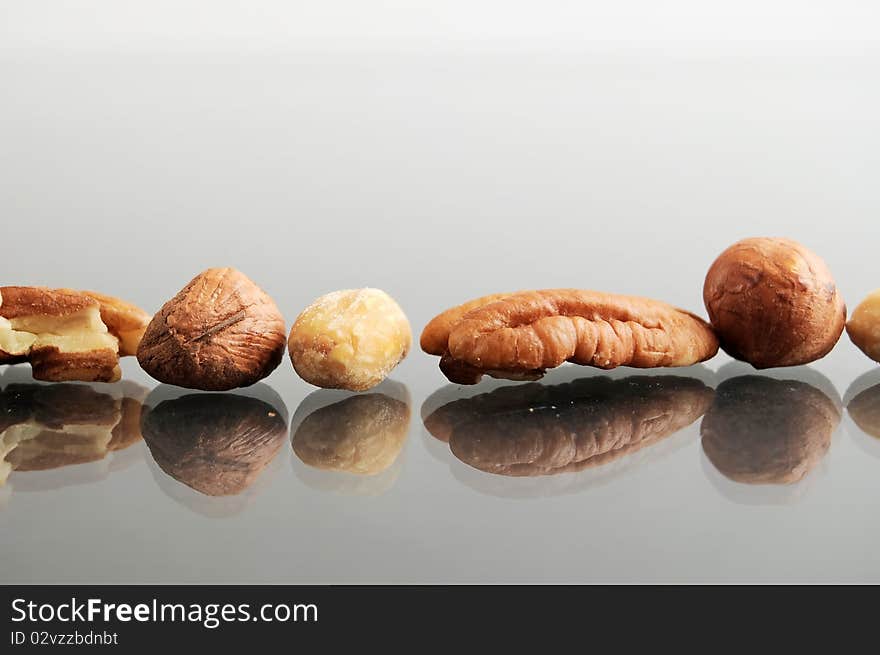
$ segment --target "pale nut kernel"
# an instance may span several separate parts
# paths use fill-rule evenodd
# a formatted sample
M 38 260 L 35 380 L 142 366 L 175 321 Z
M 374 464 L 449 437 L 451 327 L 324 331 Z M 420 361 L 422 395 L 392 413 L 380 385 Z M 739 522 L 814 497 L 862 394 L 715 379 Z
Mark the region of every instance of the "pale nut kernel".
M 407 354 L 411 346 L 412 336 L 409 321 L 397 303 L 386 293 L 378 289 L 366 288 L 335 291 L 320 297 L 302 312 L 293 325 L 288 341 L 290 357 L 296 371 L 305 381 L 320 387 L 363 391 L 378 385 Z
M 846 330 L 852 342 L 870 358 L 875 361 L 880 362 L 880 289 L 877 289 L 867 296 L 854 310 L 846 326 Z

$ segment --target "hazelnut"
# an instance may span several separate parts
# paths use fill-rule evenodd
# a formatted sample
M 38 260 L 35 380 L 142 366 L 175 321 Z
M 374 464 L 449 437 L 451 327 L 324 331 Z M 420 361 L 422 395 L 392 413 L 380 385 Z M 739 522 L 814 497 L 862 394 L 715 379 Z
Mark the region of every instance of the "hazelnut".
M 752 484 L 787 484 L 799 481 L 818 464 L 829 448 L 832 435 L 840 419 L 840 413 L 834 401 L 818 388 L 800 380 L 780 380 L 762 376 L 748 375 L 725 380 L 718 386 L 711 406 L 703 419 L 700 430 L 703 450 L 714 466 L 726 477 L 737 482 Z
M 282 316 L 273 300 L 243 273 L 231 268 L 208 269 L 196 277 L 155 315 L 146 330 L 137 352 L 138 361 L 144 370 L 159 381 L 183 387 L 212 391 L 219 391 L 252 385 L 270 374 L 282 360 L 285 341 L 285 324 Z
M 360 395 L 352 395 L 326 405 L 316 407 L 333 392 L 324 390 L 316 392 L 304 401 L 292 420 L 296 427 L 292 437 L 292 446 L 295 453 L 303 463 L 316 468 L 370 476 L 379 474 L 390 468 L 397 458 L 408 435 L 411 412 L 408 393 L 401 385 L 397 397 L 384 393 L 376 392 Z
M 824 356 L 835 346 L 842 332 L 846 318 L 846 308 L 829 270 L 822 259 L 802 245 L 792 240 L 776 238 L 750 238 L 736 243 L 723 252 L 712 265 L 705 279 L 703 295 L 712 326 L 718 334 L 722 348 L 732 357 L 748 362 L 757 368 L 798 365 L 811 362 Z
M 846 327 L 847 332 L 852 342 L 870 358 L 875 361 L 880 362 L 880 288 L 867 296 L 854 310 Z
M 189 394 L 156 402 L 168 390 L 159 386 L 147 400 L 142 414 L 141 427 L 144 438 L 157 465 L 174 479 L 207 496 L 238 495 L 252 485 L 276 455 L 287 437 L 287 426 L 280 409 L 261 399 L 238 394 Z
M 365 288 L 361 289 L 336 291 L 320 297 L 302 312 L 296 320 L 289 335 L 288 346 L 291 360 L 296 371 L 304 380 L 319 387 L 363 391 L 374 387 L 383 381 L 394 367 L 408 354 L 412 339 L 409 322 L 398 304 L 385 292 L 377 289 Z

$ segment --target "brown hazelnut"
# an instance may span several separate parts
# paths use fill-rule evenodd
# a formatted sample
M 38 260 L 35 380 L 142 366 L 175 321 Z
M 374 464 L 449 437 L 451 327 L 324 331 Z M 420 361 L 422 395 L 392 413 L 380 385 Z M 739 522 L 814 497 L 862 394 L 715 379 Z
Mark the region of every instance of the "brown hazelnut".
M 157 313 L 148 326 L 137 352 L 138 361 L 146 372 L 161 382 L 194 389 L 217 391 L 249 386 L 266 377 L 279 365 L 283 355 L 286 340 L 284 320 L 274 301 L 243 273 L 231 268 L 208 269 L 196 277 Z
M 816 387 L 800 380 L 781 380 L 763 376 L 747 375 L 726 380 L 718 386 L 711 406 L 703 419 L 700 430 L 703 450 L 714 466 L 726 477 L 737 482 L 752 484 L 787 484 L 799 481 L 818 464 L 829 448 L 832 435 L 840 419 L 840 412 L 834 401 Z
M 141 418 L 141 427 L 144 438 L 157 465 L 171 477 L 201 493 L 210 496 L 237 495 L 253 484 L 278 452 L 287 436 L 287 425 L 281 410 L 260 399 L 238 394 L 189 394 L 155 403 L 155 399 L 168 391 L 159 386 L 148 398 Z
M 830 272 L 822 259 L 802 245 L 792 240 L 777 238 L 750 238 L 736 243 L 723 252 L 712 265 L 705 279 L 703 295 L 712 326 L 717 333 L 723 349 L 734 358 L 748 362 L 757 368 L 801 365 L 825 356 L 839 340 L 846 318 L 846 308 Z

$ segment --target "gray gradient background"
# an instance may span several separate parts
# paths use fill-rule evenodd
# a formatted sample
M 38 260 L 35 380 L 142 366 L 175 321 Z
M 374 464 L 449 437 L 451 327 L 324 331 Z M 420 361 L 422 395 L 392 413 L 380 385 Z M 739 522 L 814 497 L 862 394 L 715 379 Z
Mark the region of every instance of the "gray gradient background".
M 339 288 L 376 285 L 397 297 L 417 332 L 436 311 L 484 292 L 569 285 L 656 297 L 702 313 L 702 278 L 715 255 L 737 238 L 759 234 L 791 236 L 816 249 L 828 262 L 850 307 L 880 283 L 876 246 L 880 165 L 880 56 L 874 47 L 773 43 L 717 47 L 488 48 L 471 46 L 253 49 L 214 47 L 73 48 L 56 42 L 0 49 L 0 213 L 2 224 L 1 282 L 101 289 L 155 310 L 203 267 L 229 265 L 242 269 L 274 297 L 289 321 L 317 295 Z M 541 479 L 502 479 L 468 468 L 425 432 L 418 414 L 423 400 L 446 383 L 434 360 L 416 349 L 392 376 L 407 387 L 414 407 L 409 439 L 392 473 L 374 481 L 307 469 L 286 444 L 244 502 L 206 499 L 160 472 L 142 442 L 125 453 L 125 467 L 109 472 L 96 463 L 47 473 L 15 473 L 0 491 L 0 582 L 168 582 L 879 581 L 880 448 L 845 416 L 821 465 L 803 482 L 787 488 L 742 487 L 722 478 L 701 451 L 698 423 L 610 472 L 598 470 Z M 840 396 L 873 365 L 844 338 L 830 356 L 812 366 L 832 382 Z M 311 391 L 286 360 L 266 382 L 282 397 L 290 416 Z M 131 358 L 124 365 L 126 377 L 153 386 Z M 597 373 L 564 367 L 550 381 Z M 39 491 L 42 475 L 47 487 L 85 478 L 86 483 Z M 713 372 L 730 360 L 721 354 L 707 366 Z

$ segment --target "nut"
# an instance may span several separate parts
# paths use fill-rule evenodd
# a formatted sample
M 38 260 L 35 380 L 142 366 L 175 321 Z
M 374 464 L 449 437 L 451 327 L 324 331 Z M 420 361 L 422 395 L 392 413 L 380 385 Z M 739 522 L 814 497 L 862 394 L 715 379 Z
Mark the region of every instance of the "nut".
M 397 458 L 408 435 L 411 413 L 407 394 L 404 401 L 384 393 L 373 392 L 363 395 L 353 395 L 331 404 L 317 408 L 302 419 L 295 415 L 293 422 L 298 425 L 291 440 L 295 454 L 307 465 L 324 470 L 340 471 L 361 475 L 376 475 L 390 468 Z M 320 390 L 314 395 L 329 393 Z
M 847 332 L 852 342 L 874 361 L 880 362 L 880 288 L 867 296 L 854 310 L 846 327 Z
M 151 398 L 147 399 L 141 422 L 144 438 L 157 465 L 171 477 L 205 495 L 220 496 L 240 494 L 253 484 L 276 455 L 287 437 L 287 427 L 280 410 L 257 398 L 235 394 L 189 394 L 181 397 L 162 401 L 150 410 Z
M 502 299 L 514 294 L 508 293 L 497 293 L 480 297 L 444 311 L 429 322 L 423 330 L 420 339 L 421 349 L 428 354 L 443 356 L 448 350 L 448 340 L 451 330 L 466 314 L 472 310 Z
M 207 269 L 191 281 L 155 315 L 146 330 L 137 352 L 138 361 L 146 372 L 161 382 L 194 389 L 218 391 L 251 385 L 264 378 L 276 368 L 282 359 L 285 341 L 285 326 L 283 318 L 274 302 L 268 295 L 241 272 L 230 268 Z
M 119 356 L 131 354 L 149 319 L 147 314 L 133 305 L 107 295 L 66 289 L 49 289 L 41 287 L 2 287 L 0 291 L 0 364 L 31 362 L 34 379 L 50 381 L 88 381 L 113 382 L 120 379 Z
M 86 385 L 76 384 L 8 384 L 0 393 L 0 486 L 12 471 L 32 471 L 53 469 L 70 465 L 103 460 L 110 452 L 125 449 L 140 439 L 139 421 L 142 395 L 139 385 L 129 385 L 121 396 L 97 391 Z
M 750 363 L 757 368 L 798 365 L 811 362 L 824 356 L 835 346 L 842 332 L 846 318 L 846 308 L 829 270 L 823 260 L 799 243 L 787 239 L 769 238 L 750 238 L 732 245 L 715 260 L 706 276 L 703 293 L 706 309 L 724 350 L 733 357 Z
M 451 381 L 462 384 L 474 384 L 483 374 L 513 379 L 538 379 L 547 369 L 556 367 L 567 361 L 607 369 L 623 365 L 641 368 L 690 365 L 710 358 L 717 352 L 718 342 L 710 327 L 697 316 L 655 300 L 576 289 L 557 289 L 513 293 L 481 305 L 476 300 L 463 306 L 474 307 L 462 314 L 460 308 L 448 310 L 430 322 L 420 340 L 435 354 L 446 337 L 446 349 L 441 360 L 441 369 Z
M 880 439 L 880 383 L 862 391 L 853 397 L 847 405 L 847 410 L 853 420 L 860 429 L 870 436 Z
M 365 288 L 361 289 L 336 291 L 320 297 L 302 312 L 293 325 L 288 340 L 290 357 L 296 371 L 305 381 L 320 387 L 361 391 L 370 389 L 381 383 L 408 353 L 412 339 L 409 322 L 398 304 L 385 292 L 377 289 Z
M 425 418 L 425 427 L 436 438 L 449 443 L 451 452 L 464 463 L 486 472 L 509 476 L 535 476 L 577 471 L 609 463 L 668 437 L 696 421 L 710 407 L 713 391 L 697 379 L 673 376 L 631 376 L 614 380 L 607 377 L 593 377 L 551 386 L 536 384 L 500 388 L 488 393 L 447 403 Z
M 752 484 L 789 484 L 801 479 L 818 464 L 829 448 L 832 435 L 841 417 L 835 402 L 817 388 L 802 381 L 773 379 L 768 377 L 750 375 L 728 379 L 718 386 L 713 402 L 701 424 L 702 448 L 712 464 L 726 477 L 737 482 Z

